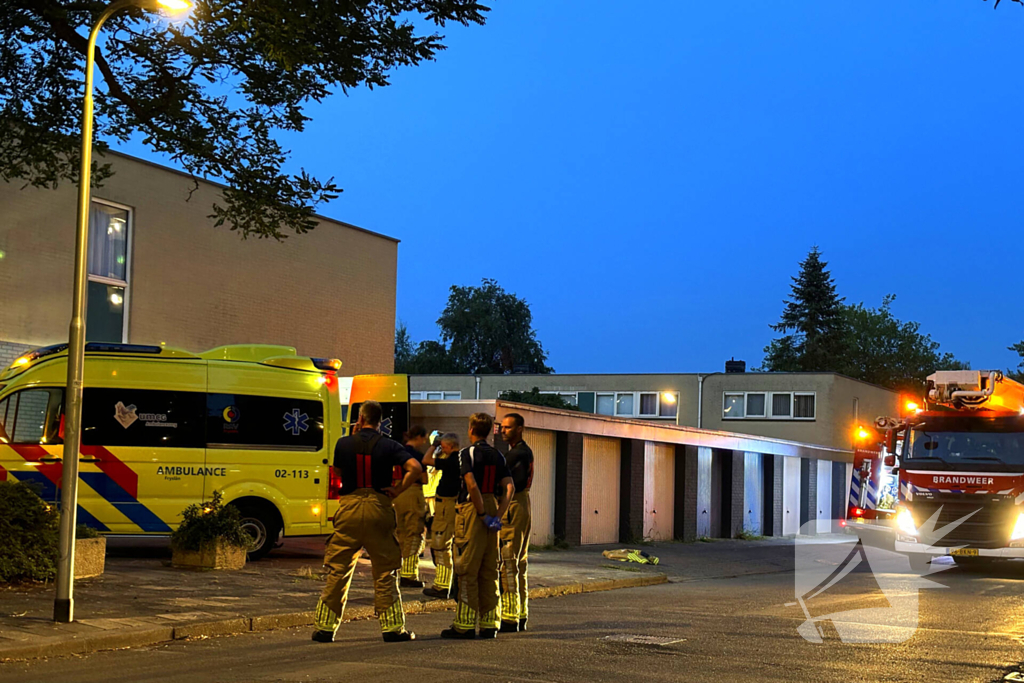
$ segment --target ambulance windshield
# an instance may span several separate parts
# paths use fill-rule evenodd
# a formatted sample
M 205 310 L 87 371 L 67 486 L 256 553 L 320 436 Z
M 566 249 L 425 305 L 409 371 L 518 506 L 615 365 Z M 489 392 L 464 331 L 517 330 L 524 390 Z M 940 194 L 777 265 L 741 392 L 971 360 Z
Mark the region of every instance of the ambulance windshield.
M 932 419 L 914 426 L 910 435 L 910 446 L 907 458 L 911 460 L 937 460 L 947 463 L 1001 463 L 1011 465 L 1024 465 L 1024 418 L 968 418 L 958 417 Z

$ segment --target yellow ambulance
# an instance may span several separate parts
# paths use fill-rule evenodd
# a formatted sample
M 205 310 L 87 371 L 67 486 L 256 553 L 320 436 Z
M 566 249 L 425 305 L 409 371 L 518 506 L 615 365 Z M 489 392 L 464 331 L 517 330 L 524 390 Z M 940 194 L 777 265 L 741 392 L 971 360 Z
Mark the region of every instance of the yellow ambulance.
M 334 446 L 365 399 L 379 400 L 386 410 L 382 431 L 400 440 L 409 423 L 408 379 L 403 375 L 338 376 L 339 360 L 297 356 L 293 347 L 265 345 L 231 345 L 196 354 L 159 346 L 90 343 L 86 347 L 77 521 L 111 535 L 168 534 L 179 524 L 185 506 L 210 499 L 215 490 L 241 511 L 247 531 L 254 537 L 253 560 L 271 551 L 279 537 L 329 534 L 341 483 L 332 467 Z M 20 357 L 0 375 L 0 480 L 32 482 L 45 501 L 59 503 L 63 456 L 64 395 L 67 367 L 66 344 L 41 348 Z

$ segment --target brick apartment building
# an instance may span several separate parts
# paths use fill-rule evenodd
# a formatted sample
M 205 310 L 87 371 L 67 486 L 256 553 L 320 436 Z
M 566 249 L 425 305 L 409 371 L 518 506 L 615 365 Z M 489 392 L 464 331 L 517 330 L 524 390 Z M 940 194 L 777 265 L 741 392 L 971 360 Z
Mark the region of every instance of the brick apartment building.
M 139 159 L 111 152 L 106 155 L 116 174 L 93 192 L 90 227 L 87 340 L 167 345 L 197 351 L 232 343 L 269 343 L 295 346 L 301 355 L 340 357 L 346 374 L 392 372 L 398 240 L 321 216 L 316 230 L 281 241 L 244 239 L 226 227 L 215 228 L 208 215 L 223 186 L 201 180 L 196 191 L 189 175 Z M 71 309 L 77 187 L 67 183 L 54 190 L 21 187 L 18 183 L 0 183 L 0 368 L 28 349 L 67 341 Z

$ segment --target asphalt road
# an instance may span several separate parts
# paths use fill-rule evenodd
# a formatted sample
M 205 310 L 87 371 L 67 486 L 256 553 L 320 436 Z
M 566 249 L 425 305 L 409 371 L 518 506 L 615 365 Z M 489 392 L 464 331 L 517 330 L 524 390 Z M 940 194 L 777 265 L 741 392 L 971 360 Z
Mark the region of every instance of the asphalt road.
M 805 616 L 795 601 L 792 571 L 679 582 L 660 586 L 535 601 L 529 633 L 502 636 L 496 641 L 442 641 L 437 634 L 451 622 L 451 613 L 411 616 L 408 625 L 420 635 L 412 644 L 383 644 L 374 621 L 343 625 L 334 644 L 313 644 L 306 628 L 168 644 L 78 657 L 0 664 L 0 681 L 159 681 L 191 683 L 202 681 L 623 681 L 997 681 L 1024 661 L 1024 567 L 1011 566 L 993 575 L 968 573 L 956 567 L 932 577 L 949 587 L 920 593 L 919 626 L 909 641 L 893 644 L 849 644 L 841 642 L 836 631 L 827 627 L 823 644 L 808 643 L 796 631 Z M 887 606 L 889 601 L 875 589 L 871 574 L 853 572 L 834 601 L 845 609 Z M 636 634 L 673 640 L 662 645 L 618 642 Z M 758 554 L 758 543 L 743 551 Z

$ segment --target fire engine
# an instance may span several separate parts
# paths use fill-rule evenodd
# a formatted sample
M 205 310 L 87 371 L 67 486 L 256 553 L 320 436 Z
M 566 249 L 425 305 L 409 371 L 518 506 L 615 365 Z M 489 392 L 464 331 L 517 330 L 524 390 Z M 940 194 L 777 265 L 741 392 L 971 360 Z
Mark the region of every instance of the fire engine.
M 936 556 L 951 555 L 958 564 L 976 564 L 1002 558 L 1024 557 L 1024 386 L 995 371 L 942 371 L 929 375 L 923 402 L 911 401 L 905 405 L 903 418 L 880 418 L 876 425 L 884 428 L 886 453 L 884 462 L 898 478 L 898 493 L 893 524 L 896 551 L 906 554 L 915 568 L 922 569 Z

